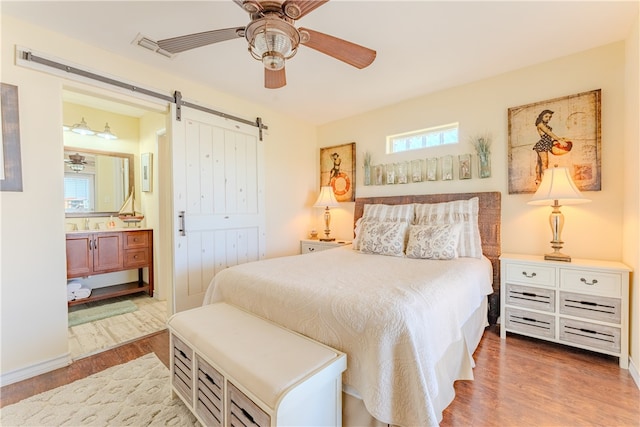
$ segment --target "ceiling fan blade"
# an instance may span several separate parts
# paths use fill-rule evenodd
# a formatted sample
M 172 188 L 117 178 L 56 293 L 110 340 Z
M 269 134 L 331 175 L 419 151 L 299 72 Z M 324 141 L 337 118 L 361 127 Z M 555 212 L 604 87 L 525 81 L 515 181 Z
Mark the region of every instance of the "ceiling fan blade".
M 282 9 L 285 14 L 289 17 L 296 20 L 301 18 L 317 8 L 328 2 L 330 0 L 286 0 L 282 5 Z
M 320 52 L 333 57 L 355 67 L 361 69 L 366 67 L 372 63 L 376 57 L 376 51 L 348 41 L 316 31 L 305 28 L 299 28 L 301 35 L 305 38 L 305 33 L 309 35 L 308 39 L 301 42 L 304 45 Z
M 265 88 L 272 89 L 277 89 L 286 86 L 286 77 L 285 68 L 276 71 L 264 68 L 265 72 L 264 74 L 265 80 Z
M 240 37 L 244 37 L 244 31 L 245 27 L 235 27 L 233 28 L 221 29 L 180 36 L 172 38 L 156 41 L 159 47 L 171 53 L 177 53 L 196 48 Z

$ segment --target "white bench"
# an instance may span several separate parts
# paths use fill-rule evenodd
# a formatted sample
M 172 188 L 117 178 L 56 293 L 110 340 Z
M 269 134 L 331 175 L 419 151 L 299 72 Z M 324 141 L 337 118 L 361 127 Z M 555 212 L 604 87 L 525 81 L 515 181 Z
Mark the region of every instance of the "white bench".
M 203 425 L 214 426 L 256 425 L 261 426 L 342 426 L 342 386 L 341 375 L 346 368 L 346 355 L 329 347 L 228 304 L 217 303 L 174 314 L 168 321 L 171 350 L 170 360 L 172 389 L 185 403 Z

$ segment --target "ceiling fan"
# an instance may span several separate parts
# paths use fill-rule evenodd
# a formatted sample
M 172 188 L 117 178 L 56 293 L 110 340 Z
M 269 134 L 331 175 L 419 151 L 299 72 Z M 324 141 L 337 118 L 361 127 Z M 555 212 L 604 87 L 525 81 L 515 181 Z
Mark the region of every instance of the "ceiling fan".
M 159 47 L 173 54 L 216 43 L 243 37 L 249 42 L 248 49 L 253 58 L 262 62 L 265 70 L 265 87 L 271 89 L 281 88 L 286 85 L 285 62 L 296 54 L 299 45 L 304 45 L 360 69 L 365 68 L 373 62 L 376 56 L 376 51 L 339 38 L 306 28 L 296 28 L 293 23 L 330 0 L 285 0 L 284 2 L 276 0 L 232 0 L 250 14 L 251 20 L 247 26 L 214 30 L 175 37 L 157 41 Z

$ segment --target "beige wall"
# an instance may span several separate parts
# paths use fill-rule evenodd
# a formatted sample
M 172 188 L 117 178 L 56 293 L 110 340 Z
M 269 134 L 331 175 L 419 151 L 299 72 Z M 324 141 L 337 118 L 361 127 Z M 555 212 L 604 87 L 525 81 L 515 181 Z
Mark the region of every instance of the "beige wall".
M 623 256 L 622 260 L 633 269 L 631 284 L 631 310 L 630 317 L 631 331 L 630 348 L 631 360 L 635 368 L 632 372 L 635 376 L 636 384 L 640 385 L 640 310 L 640 219 L 640 76 L 640 10 L 639 15 L 627 40 L 625 53 L 627 66 L 625 78 L 625 92 L 627 96 L 626 102 L 624 152 L 624 189 Z
M 588 204 L 562 207 L 566 221 L 562 237 L 565 242 L 564 251 L 576 258 L 592 258 L 608 260 L 624 260 L 637 265 L 638 236 L 637 223 L 639 213 L 637 198 L 638 179 L 637 86 L 633 94 L 628 91 L 629 79 L 625 44 L 620 42 L 466 85 L 420 97 L 354 117 L 321 126 L 318 131 L 318 147 L 356 141 L 358 155 L 356 189 L 358 196 L 442 193 L 469 191 L 502 191 L 502 252 L 541 254 L 550 251 L 551 231 L 548 224 L 549 207 L 537 207 L 526 204 L 532 194 L 508 195 L 507 157 L 507 108 L 602 88 L 602 191 L 584 193 L 592 202 Z M 438 181 L 386 186 L 362 186 L 362 152 L 371 152 L 373 164 L 398 162 L 404 160 L 474 152 L 467 140 L 468 136 L 487 131 L 493 133 L 492 156 L 492 177 L 480 180 L 475 169 L 471 180 Z M 459 121 L 461 142 L 458 147 L 439 147 L 409 154 L 385 155 L 385 136 Z M 340 237 L 351 236 L 353 204 L 345 204 L 333 215 L 332 230 Z M 637 367 L 640 358 L 638 351 L 638 307 L 636 294 L 634 305 L 632 336 L 633 359 Z M 626 112 L 635 105 L 635 131 L 632 125 L 627 133 L 625 123 L 634 112 Z M 637 76 L 637 53 L 631 59 Z M 623 239 L 628 230 L 632 236 L 624 246 Z M 625 152 L 632 152 L 631 160 L 625 160 Z M 625 204 L 628 195 L 632 202 Z
M 63 142 L 61 128 L 63 123 L 62 92 L 64 87 L 79 88 L 85 91 L 103 93 L 108 91 L 16 65 L 14 55 L 16 45 L 168 94 L 180 89 L 184 98 L 233 115 L 250 119 L 260 116 L 269 129 L 265 134 L 267 237 L 267 256 L 289 255 L 298 252 L 300 238 L 305 234 L 309 219 L 309 195 L 316 191 L 315 175 L 310 172 L 316 168 L 316 140 L 315 127 L 274 112 L 269 109 L 137 63 L 3 15 L 1 23 L 1 82 L 18 86 L 20 110 L 20 130 L 24 192 L 0 192 L 1 222 L 1 308 L 0 313 L 1 335 L 0 372 L 4 381 L 49 370 L 65 364 L 68 358 L 65 253 L 65 221 L 63 207 L 63 162 Z M 156 140 L 144 141 L 142 150 L 151 150 Z M 118 93 L 116 98 L 130 98 Z M 139 102 L 148 105 L 149 100 Z
M 63 120 L 61 92 L 64 86 L 88 88 L 84 85 L 15 65 L 14 50 L 16 44 L 168 93 L 179 89 L 185 98 L 244 118 L 261 117 L 269 127 L 265 137 L 267 225 L 267 255 L 271 257 L 296 253 L 299 239 L 311 228 L 322 228 L 318 210 L 311 208 L 318 191 L 318 147 L 357 141 L 358 173 L 362 151 L 372 152 L 374 164 L 403 158 L 384 155 L 385 135 L 459 120 L 463 137 L 488 130 L 494 134 L 492 178 L 415 184 L 384 187 L 363 187 L 361 172 L 357 180 L 358 196 L 418 193 L 498 190 L 503 193 L 503 251 L 542 253 L 549 249 L 548 208 L 527 206 L 528 195 L 507 195 L 506 112 L 508 107 L 600 88 L 603 94 L 603 136 L 602 191 L 586 193 L 593 203 L 563 209 L 568 221 L 563 235 L 567 252 L 573 256 L 623 260 L 636 269 L 640 268 L 638 249 L 638 110 L 638 42 L 618 43 L 471 84 L 433 94 L 317 128 L 208 87 L 204 87 L 78 42 L 2 15 L 1 30 L 1 81 L 19 86 L 21 139 L 24 191 L 18 193 L 0 192 L 1 276 L 1 376 L 16 377 L 24 370 L 44 372 L 67 361 L 64 228 L 62 196 L 62 163 L 50 159 L 61 159 L 63 150 L 61 127 Z M 332 229 L 338 237 L 351 237 L 352 203 L 334 211 Z M 632 360 L 639 366 L 639 298 L 636 290 L 633 297 Z M 155 137 L 144 140 L 141 151 L 155 152 Z M 157 129 L 160 124 L 153 119 L 140 127 Z M 470 147 L 459 147 L 450 154 L 471 152 Z M 449 153 L 449 149 L 436 149 L 429 157 Z M 160 201 L 153 199 L 146 201 L 154 205 Z M 155 225 L 161 220 L 149 218 Z M 637 23 L 633 33 L 638 37 Z

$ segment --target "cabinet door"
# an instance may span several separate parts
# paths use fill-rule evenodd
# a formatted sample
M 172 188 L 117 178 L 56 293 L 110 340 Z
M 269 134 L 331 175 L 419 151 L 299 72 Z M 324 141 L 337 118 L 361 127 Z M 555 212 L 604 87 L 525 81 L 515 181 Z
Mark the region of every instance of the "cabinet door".
M 93 259 L 92 240 L 93 238 L 91 234 L 69 234 L 66 238 L 66 254 L 67 278 L 86 276 L 90 274 L 93 270 Z
M 93 272 L 101 272 L 121 270 L 123 267 L 123 254 L 122 233 L 95 233 L 93 236 L 94 241 L 93 250 Z

